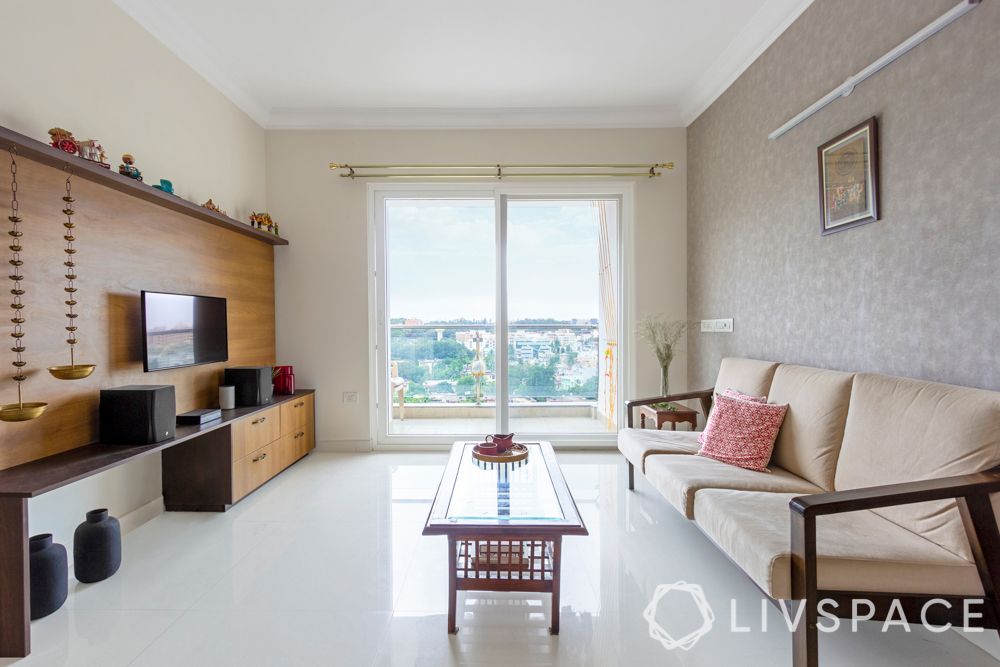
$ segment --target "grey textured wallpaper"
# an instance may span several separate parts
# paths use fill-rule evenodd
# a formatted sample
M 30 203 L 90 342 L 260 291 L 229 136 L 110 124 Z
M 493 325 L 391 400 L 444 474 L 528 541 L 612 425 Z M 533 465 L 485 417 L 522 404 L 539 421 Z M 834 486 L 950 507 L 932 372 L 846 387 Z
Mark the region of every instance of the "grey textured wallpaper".
M 1000 390 L 1000 48 L 1000 0 L 985 0 L 982 5 L 778 140 L 767 140 L 771 131 L 955 4 L 954 0 L 817 0 L 688 130 L 688 315 L 691 320 L 734 317 L 733 334 L 689 333 L 688 373 L 691 388 L 711 386 L 723 356 L 744 356 L 844 370 L 871 371 Z M 881 221 L 820 237 L 816 147 L 873 115 L 878 116 L 881 165 Z

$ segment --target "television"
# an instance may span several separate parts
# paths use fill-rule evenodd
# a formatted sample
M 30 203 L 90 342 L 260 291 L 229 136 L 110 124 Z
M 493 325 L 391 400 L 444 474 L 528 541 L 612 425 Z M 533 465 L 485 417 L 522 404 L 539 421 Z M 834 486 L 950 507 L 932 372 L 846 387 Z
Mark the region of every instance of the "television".
M 144 371 L 148 372 L 224 361 L 228 360 L 227 303 L 225 298 L 141 291 L 141 311 Z

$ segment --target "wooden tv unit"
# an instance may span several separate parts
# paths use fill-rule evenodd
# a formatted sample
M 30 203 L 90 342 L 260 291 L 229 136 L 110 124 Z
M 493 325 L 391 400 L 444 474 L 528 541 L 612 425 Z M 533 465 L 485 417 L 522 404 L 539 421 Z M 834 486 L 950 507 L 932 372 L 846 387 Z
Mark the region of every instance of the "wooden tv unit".
M 303 390 L 291 396 L 279 396 L 269 405 L 224 412 L 223 422 L 228 426 L 186 441 L 162 452 L 162 472 L 164 504 L 167 511 L 224 511 L 314 449 L 314 403 L 312 390 Z M 250 410 L 226 422 L 225 413 Z
M 174 511 L 224 511 L 310 452 L 315 446 L 315 403 L 313 390 L 301 390 L 292 395 L 275 396 L 269 405 L 222 410 L 222 419 L 202 425 L 177 425 L 174 438 L 150 445 L 113 445 L 94 443 L 0 471 L 0 657 L 24 657 L 30 652 L 28 541 L 28 499 L 32 498 L 145 456 L 161 452 L 164 508 Z

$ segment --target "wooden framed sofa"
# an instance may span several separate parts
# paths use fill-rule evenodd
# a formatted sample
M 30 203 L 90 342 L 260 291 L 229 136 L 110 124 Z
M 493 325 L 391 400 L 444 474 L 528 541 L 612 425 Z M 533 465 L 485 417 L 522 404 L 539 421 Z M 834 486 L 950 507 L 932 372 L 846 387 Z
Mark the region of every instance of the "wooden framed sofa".
M 852 619 L 854 600 L 865 601 L 874 621 L 904 615 L 909 622 L 1000 629 L 1000 540 L 995 511 L 1000 495 L 1000 392 L 866 373 L 850 373 L 764 361 L 724 358 L 714 389 L 627 402 L 627 427 L 619 433 L 619 447 L 628 462 L 629 489 L 633 488 L 636 467 L 669 503 L 693 522 L 776 604 L 786 600 L 805 607 L 793 637 L 795 667 L 818 666 L 818 621 L 821 602 L 825 614 Z M 697 433 L 632 429 L 634 407 L 664 400 L 698 400 L 707 416 L 715 392 L 730 388 L 790 406 L 776 440 L 768 473 L 750 471 L 698 456 Z M 980 618 L 966 618 L 964 605 L 972 603 Z

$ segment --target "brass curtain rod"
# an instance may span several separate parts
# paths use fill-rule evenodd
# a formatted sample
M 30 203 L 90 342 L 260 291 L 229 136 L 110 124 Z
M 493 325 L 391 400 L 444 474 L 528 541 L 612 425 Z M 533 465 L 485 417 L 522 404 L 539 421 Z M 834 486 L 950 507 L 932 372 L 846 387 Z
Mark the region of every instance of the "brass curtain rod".
M 652 178 L 662 175 L 657 169 L 674 169 L 674 162 L 665 162 L 650 164 L 631 163 L 601 164 L 575 164 L 565 163 L 543 164 L 373 164 L 354 165 L 345 163 L 329 163 L 330 170 L 346 170 L 339 176 L 347 178 L 471 178 L 493 179 L 514 178 L 543 178 L 644 177 Z M 585 171 L 554 172 L 550 171 L 534 172 L 514 172 L 504 171 L 511 169 L 576 169 Z M 399 170 L 410 171 L 415 173 L 358 173 L 358 170 L 379 170 L 383 172 Z M 599 172 L 591 171 L 595 169 L 616 170 Z M 645 171 L 621 171 L 640 168 Z M 456 173 L 449 173 L 449 170 L 461 170 Z M 482 170 L 487 173 L 469 173 Z M 426 171 L 424 170 L 446 170 L 444 171 Z

